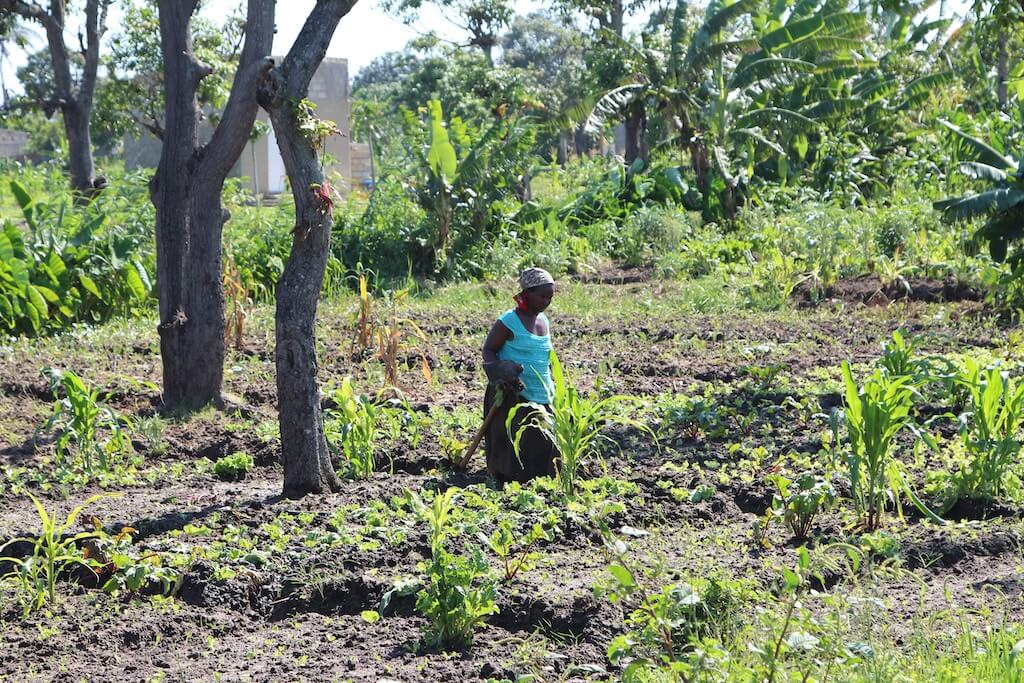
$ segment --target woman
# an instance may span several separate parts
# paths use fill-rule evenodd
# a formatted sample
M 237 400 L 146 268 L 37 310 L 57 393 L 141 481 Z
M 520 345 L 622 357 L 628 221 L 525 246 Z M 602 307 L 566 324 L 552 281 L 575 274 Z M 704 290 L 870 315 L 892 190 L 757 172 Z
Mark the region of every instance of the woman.
M 543 312 L 551 303 L 555 288 L 552 276 L 541 268 L 529 268 L 521 273 L 519 280 L 520 291 L 514 298 L 517 306 L 502 314 L 494 323 L 483 345 L 483 365 L 489 381 L 484 400 L 484 415 L 488 413 L 501 391 L 501 402 L 485 434 L 485 449 L 488 472 L 501 484 L 510 481 L 524 482 L 538 476 L 554 476 L 555 446 L 536 427 L 527 427 L 520 440 L 518 456 L 512 442 L 522 425 L 534 421 L 535 410 L 519 409 L 510 427 L 506 428 L 506 419 L 512 407 L 518 403 L 531 402 L 547 408 L 555 391 L 550 372 L 549 355 L 551 348 L 549 319 Z

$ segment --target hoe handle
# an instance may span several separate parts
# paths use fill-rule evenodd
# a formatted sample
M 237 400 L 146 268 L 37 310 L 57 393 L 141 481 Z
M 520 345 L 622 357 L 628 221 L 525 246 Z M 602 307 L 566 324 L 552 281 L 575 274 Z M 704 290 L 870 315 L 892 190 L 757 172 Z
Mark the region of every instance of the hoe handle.
M 490 408 L 484 420 L 467 449 L 464 455 L 457 465 L 458 469 L 465 469 L 469 463 L 500 406 L 500 401 L 495 401 Z

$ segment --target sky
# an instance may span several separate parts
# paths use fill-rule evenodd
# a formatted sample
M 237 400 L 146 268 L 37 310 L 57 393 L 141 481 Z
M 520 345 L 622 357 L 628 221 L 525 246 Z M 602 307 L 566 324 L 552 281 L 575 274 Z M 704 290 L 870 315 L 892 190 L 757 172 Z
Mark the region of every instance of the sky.
M 447 40 L 458 41 L 465 38 L 460 30 L 445 19 L 435 5 L 425 5 L 415 23 L 410 27 L 380 9 L 378 0 L 360 0 L 350 12 L 341 20 L 327 54 L 331 57 L 347 58 L 349 75 L 353 76 L 376 57 L 391 51 L 401 50 L 411 39 L 432 31 Z M 294 41 L 309 11 L 315 4 L 315 0 L 280 0 L 277 4 L 277 31 L 273 50 L 276 55 L 284 55 Z M 204 0 L 202 13 L 212 19 L 221 19 L 237 7 L 244 6 L 243 0 Z M 7 88 L 13 92 L 20 91 L 15 74 L 16 67 L 24 63 L 25 56 L 14 49 L 11 60 L 5 60 L 2 65 L 3 78 Z M 514 6 L 517 13 L 524 14 L 541 9 L 548 5 L 538 0 L 516 0 Z M 118 8 L 120 3 L 114 3 L 108 22 L 107 38 L 117 33 L 120 27 L 121 14 Z M 37 50 L 46 46 L 41 28 L 33 24 L 37 38 L 30 49 Z M 966 5 L 968 0 L 947 0 L 947 6 L 953 11 L 961 11 Z
M 347 58 L 350 77 L 376 57 L 391 51 L 401 50 L 413 38 L 433 31 L 445 40 L 459 41 L 465 37 L 460 30 L 445 19 L 436 6 L 428 5 L 421 10 L 419 19 L 410 27 L 381 10 L 377 0 L 360 0 L 350 12 L 341 20 L 327 54 L 330 57 Z M 282 0 L 277 3 L 277 29 L 273 52 L 277 55 L 285 55 L 298 34 L 309 11 L 315 4 L 314 0 Z M 243 0 L 206 0 L 201 13 L 217 22 L 238 7 L 245 7 Z M 15 74 L 16 68 L 24 63 L 25 55 L 14 49 L 11 62 L 5 61 L 2 67 L 4 80 L 9 91 L 19 91 Z M 121 15 L 118 2 L 114 4 L 108 18 L 107 40 L 120 29 Z M 543 7 L 544 3 L 534 0 L 517 0 L 514 5 L 517 13 L 525 14 Z M 32 23 L 36 37 L 30 49 L 34 51 L 45 47 L 45 39 L 41 28 Z

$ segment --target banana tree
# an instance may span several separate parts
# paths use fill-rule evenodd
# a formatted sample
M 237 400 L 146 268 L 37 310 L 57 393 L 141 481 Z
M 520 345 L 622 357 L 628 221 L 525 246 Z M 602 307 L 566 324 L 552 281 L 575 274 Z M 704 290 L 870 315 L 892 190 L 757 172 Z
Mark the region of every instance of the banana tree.
M 691 164 L 706 210 L 732 217 L 742 199 L 742 192 L 755 162 L 772 159 L 784 170 L 790 153 L 806 154 L 807 132 L 818 126 L 813 112 L 800 111 L 793 105 L 807 105 L 806 96 L 812 92 L 825 100 L 838 95 L 838 89 L 814 88 L 816 84 L 850 76 L 862 68 L 862 60 L 855 50 L 869 30 L 864 15 L 848 12 L 827 1 L 788 0 L 766 8 L 762 0 L 739 0 L 724 7 L 719 1 L 709 4 L 699 27 L 687 37 L 686 3 L 677 3 L 667 48 L 632 47 L 644 68 L 641 76 L 602 95 L 588 120 L 588 129 L 597 130 L 609 119 L 633 107 L 644 107 L 658 114 L 668 138 L 689 151 Z
M 1024 260 L 1024 254 L 1017 243 L 1024 237 L 1024 175 L 1019 156 L 1015 158 L 968 134 L 950 122 L 941 119 L 940 123 L 951 133 L 959 158 L 964 160 L 959 164 L 960 171 L 970 177 L 986 183 L 987 188 L 980 193 L 948 198 L 934 203 L 933 207 L 942 213 L 944 219 L 950 221 L 965 221 L 983 217 L 985 221 L 975 234 L 976 239 L 988 242 L 991 257 L 998 262 L 1006 261 L 1011 243 L 1016 247 L 1008 259 L 1016 271 Z
M 491 228 L 494 222 L 494 205 L 501 200 L 519 194 L 522 178 L 527 175 L 530 151 L 534 141 L 534 132 L 511 107 L 501 106 L 494 121 L 485 130 L 476 130 L 457 117 L 452 117 L 446 124 L 440 101 L 431 99 L 427 107 L 427 119 L 424 124 L 413 112 L 403 110 L 409 155 L 422 179 L 414 189 L 419 202 L 434 223 L 429 247 L 434 257 L 434 273 L 438 274 L 451 269 L 451 250 L 458 242 L 472 241 Z

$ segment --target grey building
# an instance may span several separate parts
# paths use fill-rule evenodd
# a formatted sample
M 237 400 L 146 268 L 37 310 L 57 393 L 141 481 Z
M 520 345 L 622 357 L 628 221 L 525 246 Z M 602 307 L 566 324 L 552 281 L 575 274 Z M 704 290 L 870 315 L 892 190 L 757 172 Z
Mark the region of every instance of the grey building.
M 21 131 L 5 129 L 0 129 L 0 158 L 16 158 L 21 157 L 24 153 L 29 137 L 28 133 Z

